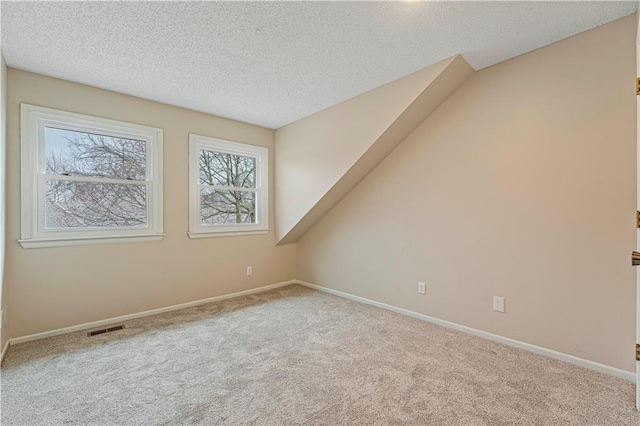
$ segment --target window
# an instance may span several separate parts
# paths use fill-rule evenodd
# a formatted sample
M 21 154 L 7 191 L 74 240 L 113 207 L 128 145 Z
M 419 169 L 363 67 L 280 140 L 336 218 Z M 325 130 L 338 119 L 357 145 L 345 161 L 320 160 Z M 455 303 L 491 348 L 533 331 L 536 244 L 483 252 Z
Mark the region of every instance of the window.
M 190 222 L 189 237 L 195 238 L 263 233 L 268 232 L 268 152 L 266 148 L 195 135 L 190 135 Z
M 162 196 L 162 130 L 153 128 L 23 104 L 21 108 L 22 205 L 22 233 L 20 243 L 27 248 L 128 241 L 159 240 L 163 235 Z

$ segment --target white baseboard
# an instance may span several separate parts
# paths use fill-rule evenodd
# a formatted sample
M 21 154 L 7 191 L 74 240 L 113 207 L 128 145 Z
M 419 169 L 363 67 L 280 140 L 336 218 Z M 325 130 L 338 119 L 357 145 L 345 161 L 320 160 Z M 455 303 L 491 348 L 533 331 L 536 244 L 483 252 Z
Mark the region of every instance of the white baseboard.
M 428 322 L 500 343 L 525 350 L 589 369 L 627 380 L 636 383 L 636 373 L 624 370 L 591 361 L 574 356 L 531 344 L 497 335 L 484 331 L 461 325 L 408 310 L 329 288 L 313 284 L 299 280 L 294 280 L 299 284 L 314 289 L 341 297 L 374 306 L 405 315 Z
M 48 331 L 9 339 L 7 344 L 12 346 L 17 344 L 46 338 L 88 329 L 95 328 L 111 324 L 139 318 L 158 314 L 187 308 L 223 300 L 267 291 L 273 289 L 298 283 L 294 280 L 283 282 L 228 294 L 160 308 L 106 319 Z M 4 355 L 6 345 L 2 354 Z
M 7 340 L 0 354 L 0 366 L 2 362 L 9 346 L 9 341 Z
M 238 292 L 160 308 L 82 324 L 10 339 L 5 344 L 0 355 L 0 362 L 2 361 L 9 346 L 26 342 L 98 327 L 115 323 L 187 308 L 232 298 L 258 293 L 293 284 L 298 284 L 324 292 L 398 313 L 438 325 L 457 330 L 469 334 L 552 358 L 603 373 L 628 380 L 635 383 L 636 379 L 635 373 L 591 361 L 571 355 L 494 334 L 397 307 L 340 291 L 298 280 L 291 280 L 283 282 Z

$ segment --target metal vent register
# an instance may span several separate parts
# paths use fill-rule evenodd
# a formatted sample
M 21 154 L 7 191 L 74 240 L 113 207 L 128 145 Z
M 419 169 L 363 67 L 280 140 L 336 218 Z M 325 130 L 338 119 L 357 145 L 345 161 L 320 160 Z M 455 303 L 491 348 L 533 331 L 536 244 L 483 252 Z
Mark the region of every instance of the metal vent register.
M 117 325 L 119 326 L 115 326 L 103 329 L 97 330 L 92 331 L 87 333 L 87 336 L 90 337 L 102 334 L 124 329 L 126 327 L 123 325 Z

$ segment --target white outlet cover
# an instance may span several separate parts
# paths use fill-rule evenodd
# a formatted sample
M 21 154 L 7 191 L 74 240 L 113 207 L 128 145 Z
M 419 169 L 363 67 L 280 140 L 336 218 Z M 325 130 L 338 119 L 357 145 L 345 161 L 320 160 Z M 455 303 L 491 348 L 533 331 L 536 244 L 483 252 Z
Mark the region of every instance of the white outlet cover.
M 503 313 L 505 312 L 505 298 L 503 297 L 494 296 L 493 299 L 493 311 Z
M 248 267 L 247 268 L 246 273 L 248 276 L 252 275 L 252 267 L 250 266 Z
M 423 294 L 427 293 L 426 292 L 426 284 L 423 282 L 418 282 L 418 293 Z

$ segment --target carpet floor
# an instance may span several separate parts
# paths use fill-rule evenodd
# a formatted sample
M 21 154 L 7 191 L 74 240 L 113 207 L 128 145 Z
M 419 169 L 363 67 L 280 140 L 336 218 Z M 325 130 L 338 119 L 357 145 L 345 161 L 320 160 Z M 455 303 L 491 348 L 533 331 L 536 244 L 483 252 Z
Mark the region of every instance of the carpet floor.
M 85 331 L 11 346 L 0 371 L 1 425 L 79 424 L 162 425 L 203 424 L 447 424 L 558 424 L 639 425 L 640 415 L 634 409 L 634 385 L 626 381 L 363 304 L 294 285 L 266 292 L 125 322 L 126 329 L 89 338 Z

